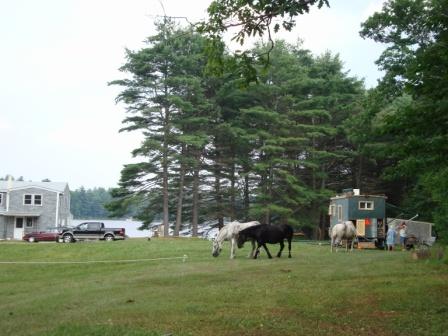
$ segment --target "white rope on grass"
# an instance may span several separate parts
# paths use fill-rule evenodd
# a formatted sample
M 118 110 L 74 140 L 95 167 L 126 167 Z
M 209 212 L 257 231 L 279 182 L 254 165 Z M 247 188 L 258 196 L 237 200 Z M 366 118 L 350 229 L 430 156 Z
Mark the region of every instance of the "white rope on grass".
M 182 259 L 182 262 L 185 262 L 188 257 L 189 256 L 185 255 L 181 257 L 152 258 L 146 259 L 138 259 L 116 260 L 104 260 L 82 261 L 0 261 L 0 264 L 84 264 L 105 263 L 124 263 L 141 262 L 152 261 L 165 260 L 169 260 Z

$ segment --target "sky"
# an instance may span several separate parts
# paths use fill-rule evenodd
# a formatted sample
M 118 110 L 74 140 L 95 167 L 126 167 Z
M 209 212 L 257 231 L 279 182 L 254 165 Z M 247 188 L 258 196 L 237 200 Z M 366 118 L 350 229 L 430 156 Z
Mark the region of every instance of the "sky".
M 56 182 L 68 182 L 71 189 L 103 187 L 108 188 L 117 186 L 123 165 L 135 161 L 130 152 L 139 145 L 142 136 L 137 133 L 119 132 L 125 115 L 125 106 L 114 103 L 120 88 L 108 86 L 108 82 L 126 77 L 117 69 L 125 63 L 125 48 L 136 50 L 143 48 L 145 39 L 155 33 L 154 20 L 162 15 L 187 17 L 191 23 L 206 18 L 206 9 L 210 0 L 33 0 L 0 0 L 0 178 L 9 174 L 17 178 L 21 176 L 26 180 L 39 181 L 47 178 Z M 360 24 L 376 11 L 380 10 L 384 0 L 330 0 L 331 8 L 313 9 L 310 13 L 297 18 L 297 26 L 293 32 L 277 34 L 276 38 L 282 38 L 293 43 L 299 38 L 303 40 L 303 47 L 318 55 L 328 51 L 339 54 L 349 75 L 364 79 L 367 88 L 374 87 L 382 75 L 374 63 L 385 47 L 359 37 Z

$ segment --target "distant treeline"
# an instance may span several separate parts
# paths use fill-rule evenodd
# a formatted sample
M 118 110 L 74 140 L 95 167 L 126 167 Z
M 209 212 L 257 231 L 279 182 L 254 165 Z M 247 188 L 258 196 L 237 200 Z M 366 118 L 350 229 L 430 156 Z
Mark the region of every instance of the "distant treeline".
M 109 202 L 112 198 L 109 189 L 102 188 L 86 189 L 82 187 L 71 192 L 71 211 L 75 219 L 102 218 L 109 218 L 109 211 L 104 208 L 104 205 Z

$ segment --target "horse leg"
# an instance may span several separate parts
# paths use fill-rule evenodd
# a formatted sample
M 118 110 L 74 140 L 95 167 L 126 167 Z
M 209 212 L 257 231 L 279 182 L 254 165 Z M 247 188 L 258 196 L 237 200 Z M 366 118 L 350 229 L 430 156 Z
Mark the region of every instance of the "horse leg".
M 268 258 L 270 258 L 271 260 L 272 256 L 269 251 L 265 243 L 262 244 L 262 245 L 264 248 L 268 256 Z
M 280 259 L 282 251 L 284 248 L 284 242 L 282 241 L 278 244 L 280 244 L 280 249 L 277 255 L 277 257 L 279 257 Z
M 251 241 L 252 249 L 248 256 L 248 258 L 253 258 L 254 256 L 254 255 L 256 248 L 255 241 L 253 238 Z
M 333 249 L 334 239 L 335 238 L 331 237 L 331 243 L 330 241 L 331 247 L 331 252 L 333 252 Z
M 235 238 L 231 238 L 231 248 L 230 259 L 234 259 L 235 257 Z
M 289 251 L 288 258 L 291 258 L 291 244 L 292 238 L 290 238 L 292 237 L 288 238 L 288 249 Z
M 257 259 L 258 255 L 259 255 L 260 251 L 261 244 L 257 242 L 257 247 L 255 253 L 253 257 L 253 259 Z

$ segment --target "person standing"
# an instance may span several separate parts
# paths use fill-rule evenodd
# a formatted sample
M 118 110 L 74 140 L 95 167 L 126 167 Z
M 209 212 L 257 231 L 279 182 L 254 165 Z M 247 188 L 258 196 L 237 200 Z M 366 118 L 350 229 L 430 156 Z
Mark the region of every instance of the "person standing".
M 402 246 L 402 250 L 404 251 L 406 247 L 407 231 L 407 226 L 405 222 L 403 221 L 400 226 L 399 232 L 400 240 L 400 245 Z
M 387 232 L 386 237 L 386 241 L 387 249 L 388 251 L 392 251 L 394 249 L 396 233 L 395 228 L 394 226 L 390 226 Z

